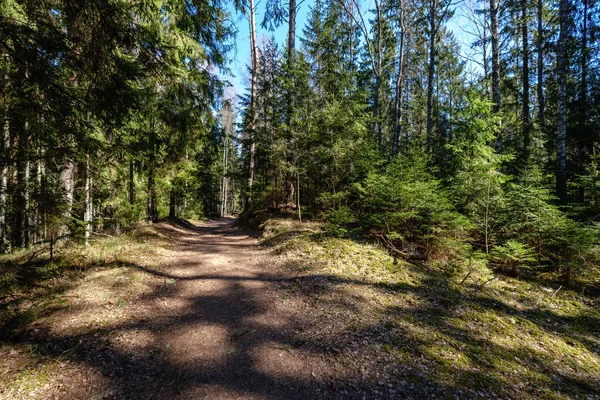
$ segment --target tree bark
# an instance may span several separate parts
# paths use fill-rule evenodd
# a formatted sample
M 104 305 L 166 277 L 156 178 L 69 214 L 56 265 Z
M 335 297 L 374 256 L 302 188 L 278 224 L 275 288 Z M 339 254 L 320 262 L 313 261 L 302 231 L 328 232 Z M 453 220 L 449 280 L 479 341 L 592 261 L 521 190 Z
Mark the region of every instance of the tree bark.
M 378 0 L 375 0 L 377 23 L 376 57 L 377 69 L 375 78 L 374 97 L 374 107 L 375 131 L 379 147 L 381 148 L 383 139 L 382 136 L 382 130 L 380 106 L 380 94 L 382 79 L 382 60 L 383 56 L 382 51 L 382 34 L 381 30 L 382 20 L 382 16 L 380 4 Z
M 398 72 L 396 77 L 395 90 L 394 115 L 394 134 L 392 146 L 392 155 L 394 156 L 397 154 L 399 141 L 401 133 L 401 127 L 403 107 L 403 95 L 402 91 L 403 87 L 404 58 L 405 38 L 406 34 L 405 17 L 404 0 L 400 0 L 400 26 L 399 49 Z
M 587 77 L 588 73 L 588 56 L 589 52 L 588 45 L 588 0 L 583 0 L 584 9 L 583 14 L 582 40 L 581 45 L 581 92 L 580 96 L 581 108 L 581 113 L 580 120 L 583 125 L 587 125 L 587 109 L 588 87 Z
M 288 74 L 290 74 L 291 82 L 291 90 L 289 91 L 288 104 L 288 127 L 291 123 L 291 117 L 295 108 L 295 94 L 294 75 L 292 70 L 295 64 L 295 42 L 296 20 L 296 15 L 297 9 L 296 0 L 289 0 L 288 25 Z
M 490 8 L 491 30 L 492 58 L 492 100 L 494 104 L 494 112 L 499 112 L 501 107 L 500 78 L 500 62 L 499 39 L 499 0 L 489 0 Z
M 15 247 L 26 248 L 29 244 L 29 182 L 30 172 L 28 144 L 28 124 L 25 119 L 24 121 L 20 121 L 17 142 L 17 160 L 16 164 L 17 174 L 17 180 L 15 196 L 13 202 L 13 207 L 15 211 L 15 221 L 13 238 Z
M 225 133 L 223 151 L 223 171 L 222 186 L 221 209 L 220 215 L 223 217 L 227 215 L 227 207 L 228 185 L 227 173 L 228 161 L 228 151 L 229 153 L 228 145 L 229 147 L 228 140 L 228 135 L 229 134 Z M 226 126 L 225 129 L 229 129 Z
M 7 161 L 3 162 L 0 174 L 0 252 L 4 252 L 8 250 L 10 240 L 8 232 L 7 215 L 8 184 L 9 176 L 9 164 L 8 160 L 10 155 L 10 124 L 8 114 L 8 106 L 5 107 L 5 117 L 2 134 L 2 153 Z
M 527 22 L 527 0 L 521 0 L 521 22 L 522 44 L 523 69 L 522 76 L 523 95 L 522 104 L 522 110 L 523 154 L 523 160 L 526 164 L 529 159 L 531 139 L 530 97 L 529 68 L 529 42 Z
M 249 170 L 248 187 L 249 191 L 248 196 L 248 202 L 251 202 L 255 171 L 255 158 L 256 146 L 255 142 L 256 112 L 257 81 L 258 67 L 258 51 L 256 37 L 255 14 L 255 9 L 254 0 L 249 0 L 250 14 L 251 46 L 251 78 L 250 121 L 250 130 L 249 134 L 250 138 L 249 161 Z
M 157 222 L 158 220 L 156 201 L 155 171 L 153 165 L 154 161 L 152 156 L 151 164 L 149 168 L 148 175 L 148 183 L 147 187 L 148 195 L 147 208 L 148 222 Z
M 543 0 L 538 0 L 537 3 L 537 87 L 538 109 L 538 122 L 540 127 L 543 131 L 545 124 L 545 103 L 543 83 L 544 68 L 543 57 L 544 34 L 543 33 Z
M 156 145 L 154 135 L 155 135 L 154 128 L 154 117 L 152 117 L 150 123 L 151 145 L 151 149 L 149 158 L 148 179 L 147 189 L 148 193 L 147 204 L 147 211 L 148 221 L 153 222 L 158 222 L 158 214 L 156 200 L 156 187 L 155 180 L 156 158 Z
M 435 14 L 438 4 L 437 0 L 431 0 L 430 5 L 428 22 L 429 22 L 430 35 L 429 40 L 429 60 L 427 86 L 427 116 L 426 135 L 427 147 L 431 150 L 433 146 L 433 105 L 434 85 L 435 73 L 436 51 L 436 41 L 437 31 Z
M 63 212 L 63 216 L 65 219 L 65 223 L 68 225 L 70 221 L 72 213 L 74 189 L 74 177 L 75 165 L 72 160 L 68 160 L 62 167 L 59 178 L 62 194 L 62 198 L 65 208 Z M 59 229 L 59 236 L 68 232 L 68 228 L 64 226 Z
M 129 162 L 129 204 L 133 206 L 135 202 L 135 188 L 134 163 L 132 159 L 130 159 Z
M 567 182 L 566 159 L 567 110 L 567 70 L 568 66 L 567 53 L 568 26 L 569 12 L 569 0 L 560 0 L 559 11 L 559 23 L 560 29 L 557 47 L 557 58 L 556 71 L 558 88 L 557 101 L 557 120 L 556 143 L 556 189 L 558 197 L 562 202 L 566 202 L 567 198 Z
M 84 200 L 84 229 L 85 227 L 84 236 L 84 245 L 89 247 L 89 238 L 91 233 L 92 223 L 92 179 L 90 171 L 89 162 L 89 155 L 86 155 L 85 167 Z

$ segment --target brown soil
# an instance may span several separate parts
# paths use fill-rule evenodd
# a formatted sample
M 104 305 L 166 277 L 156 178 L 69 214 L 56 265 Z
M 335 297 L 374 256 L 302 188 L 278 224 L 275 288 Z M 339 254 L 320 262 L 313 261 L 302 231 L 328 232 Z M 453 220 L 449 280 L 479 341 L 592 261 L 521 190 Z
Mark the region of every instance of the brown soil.
M 251 236 L 234 227 L 232 220 L 220 220 L 199 226 L 161 223 L 157 227 L 160 233 L 169 236 L 174 244 L 152 268 L 141 256 L 139 263 L 126 263 L 128 267 L 144 277 L 137 290 L 114 275 L 109 291 L 91 287 L 72 297 L 77 299 L 34 324 L 0 358 L 9 359 L 5 373 L 11 373 L 10 358 L 20 358 L 18 365 L 22 369 L 27 354 L 35 353 L 37 358 L 30 361 L 29 369 L 47 368 L 49 372 L 44 384 L 28 394 L 4 393 L 5 398 L 108 399 L 289 399 L 342 398 L 373 398 L 359 387 L 372 386 L 360 380 L 360 373 L 339 360 L 337 350 L 312 340 L 319 327 L 311 320 L 310 303 L 290 290 L 290 277 L 286 269 Z M 91 282 L 113 272 L 113 268 L 87 279 Z M 341 381 L 350 391 L 338 388 Z

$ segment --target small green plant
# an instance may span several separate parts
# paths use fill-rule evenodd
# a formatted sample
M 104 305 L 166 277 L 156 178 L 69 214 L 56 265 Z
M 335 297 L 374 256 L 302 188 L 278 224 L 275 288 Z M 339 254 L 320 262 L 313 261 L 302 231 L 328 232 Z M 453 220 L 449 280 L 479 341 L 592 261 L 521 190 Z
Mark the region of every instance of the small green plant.
M 520 267 L 525 264 L 536 261 L 535 253 L 527 246 L 520 242 L 513 240 L 509 240 L 503 245 L 494 247 L 491 252 L 491 259 L 494 264 L 498 265 L 500 269 L 513 275 L 518 276 Z
M 329 212 L 325 216 L 325 220 L 327 221 L 330 232 L 337 236 L 344 236 L 347 232 L 347 226 L 357 221 L 349 207 L 342 206 Z

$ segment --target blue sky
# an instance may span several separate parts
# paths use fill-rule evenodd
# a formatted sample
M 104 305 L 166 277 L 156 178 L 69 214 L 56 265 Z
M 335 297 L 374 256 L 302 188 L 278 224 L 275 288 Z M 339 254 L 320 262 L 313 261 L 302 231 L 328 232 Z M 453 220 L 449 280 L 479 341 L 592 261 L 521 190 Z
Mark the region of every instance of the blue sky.
M 235 19 L 238 31 L 235 48 L 232 55 L 233 59 L 230 68 L 232 72 L 235 76 L 226 78 L 233 84 L 236 94 L 240 94 L 244 91 L 245 85 L 244 79 L 248 79 L 248 73 L 246 69 L 250 62 L 250 42 L 249 23 L 246 17 L 236 13 L 230 4 L 230 11 Z M 256 16 L 257 38 L 259 45 L 264 37 L 274 36 L 278 43 L 282 44 L 287 41 L 287 33 L 288 28 L 287 23 L 283 23 L 279 28 L 272 32 L 262 28 L 260 26 L 264 16 L 265 5 L 267 0 L 259 0 L 255 2 L 257 7 Z M 303 28 L 307 20 L 310 6 L 315 2 L 312 0 L 305 0 L 301 5 L 297 15 L 297 23 L 296 30 L 297 38 L 301 36 Z M 296 45 L 299 46 L 299 40 L 297 39 Z
M 232 83 L 236 95 L 242 94 L 245 89 L 247 81 L 249 78 L 246 67 L 250 61 L 250 44 L 249 23 L 245 16 L 236 13 L 231 4 L 230 9 L 238 30 L 235 48 L 232 53 L 232 60 L 230 67 L 233 77 L 225 77 Z M 263 37 L 274 36 L 278 43 L 282 44 L 287 41 L 287 24 L 285 23 L 278 28 L 273 33 L 261 28 L 260 25 L 264 16 L 265 5 L 268 0 L 258 0 L 256 3 L 257 10 L 256 14 L 257 36 L 259 46 Z M 472 39 L 462 28 L 469 22 L 461 16 L 461 12 L 457 10 L 454 17 L 448 24 L 449 29 L 453 31 L 455 36 L 462 44 L 462 52 L 467 52 L 468 44 Z M 302 30 L 305 26 L 311 7 L 315 0 L 305 0 L 300 6 L 297 17 L 296 35 L 297 35 L 296 46 L 300 45 L 298 38 L 302 36 Z M 364 0 L 362 8 L 365 10 L 369 8 L 369 0 Z

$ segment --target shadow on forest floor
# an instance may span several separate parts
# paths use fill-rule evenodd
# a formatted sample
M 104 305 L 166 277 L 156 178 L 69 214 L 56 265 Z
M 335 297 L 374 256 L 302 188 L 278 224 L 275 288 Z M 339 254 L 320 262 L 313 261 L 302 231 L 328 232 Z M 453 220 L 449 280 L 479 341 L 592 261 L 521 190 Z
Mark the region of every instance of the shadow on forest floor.
M 310 226 L 283 233 L 261 250 L 246 233 L 231 227 L 230 219 L 198 226 L 182 221 L 160 224 L 136 237 L 116 255 L 105 249 L 104 263 L 96 256 L 96 267 L 56 291 L 57 301 L 38 320 L 0 346 L 6 388 L 0 397 L 61 398 L 219 398 L 311 399 L 316 398 L 534 398 L 600 398 L 596 385 L 600 376 L 600 316 L 598 299 L 563 290 L 559 292 L 531 283 L 503 277 L 480 290 L 458 284 L 450 273 L 423 265 L 394 264 L 386 253 L 375 246 L 316 235 Z M 267 254 L 272 251 L 282 255 L 279 259 Z

